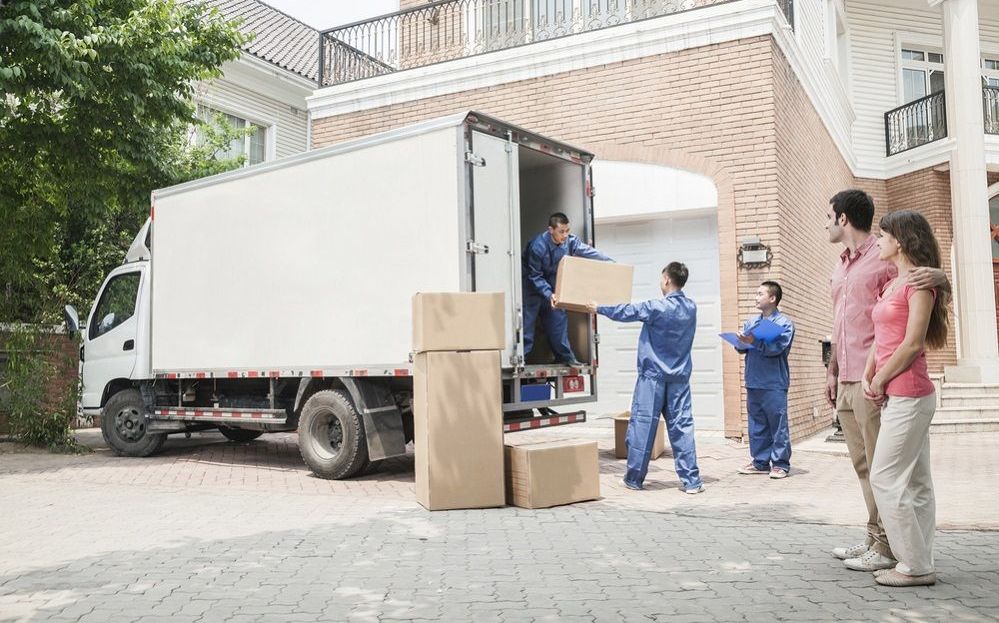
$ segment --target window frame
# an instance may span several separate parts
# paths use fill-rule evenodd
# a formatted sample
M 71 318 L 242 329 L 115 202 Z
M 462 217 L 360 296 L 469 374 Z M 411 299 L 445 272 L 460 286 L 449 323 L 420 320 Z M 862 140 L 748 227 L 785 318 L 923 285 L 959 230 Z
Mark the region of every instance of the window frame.
M 250 152 L 252 136 L 248 135 L 244 137 L 242 154 L 246 156 L 243 167 L 254 166 L 254 164 L 261 164 L 276 159 L 277 124 L 272 120 L 264 119 L 258 116 L 225 104 L 221 104 L 214 100 L 207 98 L 198 98 L 195 103 L 199 113 L 202 108 L 206 109 L 212 113 L 217 113 L 231 116 L 248 124 L 252 124 L 259 127 L 263 130 L 264 148 L 264 159 L 257 163 L 250 163 Z
M 143 270 L 131 270 L 112 275 L 101 290 L 99 299 L 95 305 L 88 323 L 88 341 L 93 341 L 110 333 L 135 315 L 139 305 L 138 301 L 141 291 L 143 274 Z M 105 331 L 99 333 L 100 325 L 100 314 L 101 306 L 107 299 L 113 285 L 116 281 L 136 275 L 137 279 L 131 314 L 120 320 L 116 318 L 116 322 Z

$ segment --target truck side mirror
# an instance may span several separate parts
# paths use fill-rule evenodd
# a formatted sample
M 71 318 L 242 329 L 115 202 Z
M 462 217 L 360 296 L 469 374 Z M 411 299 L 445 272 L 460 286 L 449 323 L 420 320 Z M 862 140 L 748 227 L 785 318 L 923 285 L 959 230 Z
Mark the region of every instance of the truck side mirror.
M 79 318 L 77 310 L 71 305 L 66 305 L 63 312 L 66 329 L 70 338 L 73 338 L 80 329 Z

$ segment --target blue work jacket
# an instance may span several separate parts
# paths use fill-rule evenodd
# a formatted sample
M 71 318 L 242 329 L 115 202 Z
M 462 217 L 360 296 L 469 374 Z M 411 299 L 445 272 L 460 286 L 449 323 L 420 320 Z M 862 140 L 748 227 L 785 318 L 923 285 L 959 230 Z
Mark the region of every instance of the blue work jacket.
M 696 328 L 696 304 L 681 291 L 675 291 L 661 298 L 637 303 L 609 306 L 599 306 L 597 310 L 599 314 L 620 322 L 643 322 L 643 327 L 639 336 L 637 366 L 639 375 L 651 377 L 673 382 L 688 381 L 692 370 L 691 350 Z
M 753 343 L 754 348 L 742 351 L 746 354 L 745 371 L 745 383 L 747 389 L 767 389 L 788 390 L 790 378 L 788 356 L 794 337 L 795 329 L 792 321 L 778 310 L 766 319 L 782 327 L 782 333 L 772 341 L 763 341 L 757 340 Z M 742 333 L 747 336 L 760 321 L 762 314 L 744 322 Z
M 570 234 L 561 245 L 555 245 L 548 230 L 533 238 L 525 249 L 522 256 L 525 287 L 525 294 L 536 294 L 549 300 L 553 294 L 558 264 L 564 256 L 568 255 L 603 261 L 613 261 L 608 257 Z

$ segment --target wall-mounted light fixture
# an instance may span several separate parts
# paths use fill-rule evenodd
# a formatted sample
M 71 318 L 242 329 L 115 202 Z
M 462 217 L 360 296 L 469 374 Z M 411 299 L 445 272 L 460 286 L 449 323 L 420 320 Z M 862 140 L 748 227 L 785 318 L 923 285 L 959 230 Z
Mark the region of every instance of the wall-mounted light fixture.
M 740 268 L 744 268 L 751 269 L 768 267 L 772 259 L 772 253 L 769 247 L 760 242 L 759 236 L 750 236 L 741 241 L 738 253 L 738 260 Z

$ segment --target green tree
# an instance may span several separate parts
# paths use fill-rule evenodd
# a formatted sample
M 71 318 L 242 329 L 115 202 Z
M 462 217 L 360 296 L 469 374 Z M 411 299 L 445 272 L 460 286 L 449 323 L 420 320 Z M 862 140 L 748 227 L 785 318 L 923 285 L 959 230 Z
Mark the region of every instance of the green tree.
M 86 310 L 103 274 L 121 260 L 130 240 L 147 215 L 151 190 L 240 165 L 239 161 L 220 160 L 217 155 L 238 130 L 198 123 L 191 100 L 195 82 L 220 76 L 222 63 L 237 58 L 245 38 L 213 8 L 203 4 L 182 4 L 174 0 L 6 0 L 0 7 L 0 250 L 0 320 L 55 321 L 64 301 Z M 192 127 L 200 127 L 201 140 L 192 141 Z

